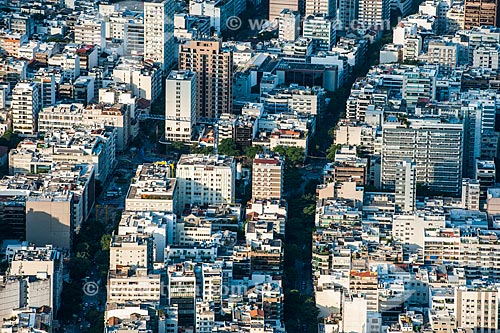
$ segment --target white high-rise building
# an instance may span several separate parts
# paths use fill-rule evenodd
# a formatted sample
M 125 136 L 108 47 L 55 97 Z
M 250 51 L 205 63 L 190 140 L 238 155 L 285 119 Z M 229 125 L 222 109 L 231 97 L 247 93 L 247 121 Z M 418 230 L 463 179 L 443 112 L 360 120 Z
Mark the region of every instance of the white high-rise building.
M 144 3 L 144 59 L 150 59 L 160 64 L 161 69 L 164 71 L 171 67 L 175 59 L 174 52 L 174 42 L 173 38 L 174 26 L 174 1 L 158 0 L 149 1 Z
M 416 205 L 416 164 L 408 160 L 403 160 L 396 165 L 395 178 L 395 207 L 397 211 L 408 212 L 414 212 Z
M 464 149 L 464 172 L 465 176 L 472 178 L 474 175 L 475 160 L 479 158 L 493 159 L 496 155 L 498 135 L 495 129 L 495 116 L 500 104 L 496 96 L 496 92 L 489 90 L 477 91 L 479 90 L 470 90 L 462 94 L 463 105 L 461 109 L 461 114 L 463 115 L 464 129 L 464 138 L 465 142 Z
M 39 85 L 35 82 L 19 82 L 14 88 L 12 92 L 12 124 L 14 132 L 18 132 L 23 135 L 34 135 L 37 131 L 38 114 L 41 107 L 42 103 Z
M 412 159 L 416 164 L 417 183 L 427 184 L 433 190 L 456 194 L 460 194 L 462 183 L 462 160 L 463 124 L 450 122 L 445 123 L 435 119 L 409 119 L 407 125 L 397 121 L 385 122 L 382 127 L 382 145 L 381 178 L 383 188 L 394 188 L 395 184 L 397 164 L 406 159 Z
M 102 49 L 105 44 L 105 26 L 104 21 L 99 18 L 85 14 L 81 14 L 75 27 L 74 38 L 76 44 L 95 45 Z
M 335 22 L 329 18 L 324 15 L 318 14 L 318 15 L 306 17 L 303 23 L 303 37 L 307 38 L 311 38 L 313 40 L 316 51 L 330 51 L 335 44 L 336 39 Z
M 462 208 L 469 210 L 479 210 L 480 206 L 480 184 L 478 180 L 466 178 L 462 182 Z
M 445 214 L 436 214 L 422 211 L 418 211 L 412 214 L 395 214 L 392 218 L 392 232 L 393 238 L 405 246 L 405 248 L 412 249 L 422 249 L 424 246 L 424 230 L 430 228 L 444 228 L 446 223 Z
M 279 25 L 279 39 L 284 41 L 293 42 L 299 37 L 300 29 L 300 13 L 297 11 L 293 11 L 288 9 L 284 9 L 280 14 L 278 19 Z
M 234 157 L 219 155 L 182 155 L 177 165 L 176 176 L 178 184 L 179 202 L 180 209 L 183 209 L 187 204 L 202 205 L 200 206 L 224 203 L 233 203 L 235 196 L 236 164 Z
M 332 0 L 305 0 L 305 16 L 316 15 L 320 14 L 325 15 L 332 18 L 335 17 L 336 7 L 336 1 Z
M 384 28 L 390 26 L 389 22 L 390 16 L 390 0 L 360 0 L 358 10 L 358 23 L 362 26 L 359 28 L 366 29 L 373 27 L 379 27 Z
M 191 140 L 193 127 L 196 123 L 196 111 L 197 107 L 196 102 L 196 95 L 197 91 L 196 86 L 196 74 L 190 71 L 179 70 L 181 71 L 172 71 L 169 75 L 166 80 L 165 113 L 165 141 L 179 141 L 188 142 Z

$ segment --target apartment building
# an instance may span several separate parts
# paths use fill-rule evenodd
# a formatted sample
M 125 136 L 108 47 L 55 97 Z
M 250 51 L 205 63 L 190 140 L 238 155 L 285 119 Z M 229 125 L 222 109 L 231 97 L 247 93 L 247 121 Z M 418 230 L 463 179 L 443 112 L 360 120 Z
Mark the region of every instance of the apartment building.
M 167 288 L 168 296 L 167 303 L 170 307 L 176 305 L 178 308 L 178 315 L 179 325 L 191 325 L 195 322 L 196 289 L 197 283 L 194 271 L 194 264 L 191 262 L 185 262 L 178 264 L 167 266 Z
M 222 48 L 222 42 L 215 40 L 191 40 L 179 46 L 179 70 L 187 70 L 196 73 L 196 81 L 197 89 L 196 93 L 197 119 L 204 118 L 216 118 L 224 113 L 231 113 L 232 107 L 232 87 L 233 79 L 232 66 L 233 62 L 232 57 L 232 51 L 228 50 Z
M 486 333 L 493 333 L 498 331 L 498 289 L 485 287 L 464 287 L 455 288 L 455 315 L 457 323 L 457 327 L 464 329 L 469 329 L 475 332 L 478 331 Z
M 293 11 L 298 11 L 300 10 L 299 5 L 299 1 L 297 0 L 270 0 L 269 3 L 269 14 L 268 19 L 269 21 L 273 21 L 280 18 L 279 17 L 283 10 L 287 9 Z
M 19 82 L 12 91 L 12 121 L 13 131 L 25 136 L 33 136 L 37 131 L 38 114 L 41 108 L 42 102 L 40 87 L 36 82 L 32 81 L 30 82 Z
M 73 209 L 75 198 L 73 193 L 61 186 L 58 188 L 44 188 L 39 191 L 32 191 L 26 201 L 26 240 L 38 246 L 44 246 L 48 244 L 67 250 L 71 249 L 75 224 Z
M 177 212 L 177 204 L 179 188 L 179 181 L 171 177 L 172 173 L 172 166 L 164 162 L 155 162 L 157 163 L 143 164 L 138 166 L 136 173 L 128 190 L 125 200 L 125 209 L 131 211 L 154 211 Z
M 166 80 L 165 115 L 165 141 L 175 141 L 190 142 L 193 136 L 194 125 L 197 123 L 197 98 L 196 73 L 188 71 L 171 71 Z
M 143 98 L 153 102 L 160 96 L 162 89 L 162 72 L 161 68 L 147 59 L 143 62 L 138 60 L 135 58 L 128 58 L 122 57 L 120 63 L 114 68 L 112 73 L 113 81 L 117 83 L 125 83 L 132 92 L 135 97 L 139 98 Z
M 200 205 L 200 206 L 224 203 L 233 203 L 235 196 L 236 164 L 234 157 L 219 155 L 182 155 L 179 160 L 177 165 L 176 174 L 178 184 L 179 200 L 179 206 L 182 210 L 188 205 Z
M 467 30 L 478 27 L 487 26 L 497 26 L 497 13 L 498 1 L 494 0 L 467 0 L 464 4 L 464 28 Z
M 386 0 L 360 0 L 358 6 L 358 23 L 362 29 L 368 29 L 372 27 L 382 29 L 389 26 L 388 21 L 390 18 L 390 1 Z
M 416 174 L 416 163 L 412 162 L 408 160 L 403 160 L 396 166 L 395 177 L 395 207 L 396 211 L 409 212 L 413 212 L 416 208 L 416 183 L 417 179 Z
M 330 51 L 335 44 L 336 40 L 336 36 L 335 23 L 332 19 L 328 17 L 323 14 L 315 14 L 317 15 L 306 16 L 306 17 L 303 23 L 303 38 L 310 38 L 313 42 L 315 51 Z
M 146 235 L 136 234 L 128 234 L 126 235 L 113 235 L 110 246 L 110 270 L 117 270 L 119 266 L 152 268 L 153 260 L 153 252 L 154 246 L 152 238 Z
M 462 207 L 468 210 L 480 210 L 480 185 L 479 181 L 474 179 L 464 178 L 462 181 L 462 190 L 461 199 Z
M 50 304 L 42 304 L 52 307 L 56 314 L 61 304 L 61 295 L 63 284 L 63 255 L 60 250 L 55 249 L 52 245 L 34 246 L 25 243 L 21 245 L 12 245 L 7 247 L 7 253 L 9 264 L 9 275 L 15 277 L 29 277 L 33 278 L 37 277 L 41 280 L 49 280 L 49 282 L 38 286 L 38 288 L 42 287 L 43 289 L 48 288 L 48 292 L 50 296 L 48 300 Z M 40 301 L 40 297 L 45 298 L 46 293 L 41 290 L 37 292 L 33 289 L 33 297 L 30 301 L 28 294 L 28 304 L 31 300 L 35 306 L 35 303 Z M 38 294 L 38 301 L 37 298 L 36 294 Z
M 139 235 L 143 238 L 152 237 L 154 244 L 154 262 L 165 262 L 165 249 L 168 244 L 172 244 L 176 243 L 177 217 L 175 214 L 162 211 L 127 211 L 129 210 L 123 212 L 119 225 L 117 235 L 123 236 L 130 235 Z
M 463 124 L 448 122 L 444 123 L 434 119 L 409 119 L 407 126 L 394 119 L 393 121 L 385 121 L 382 127 L 381 181 L 384 188 L 393 188 L 396 175 L 396 166 L 406 159 L 410 159 L 416 163 L 416 181 L 438 191 L 459 194 L 461 189 L 462 167 Z
M 75 26 L 74 39 L 76 44 L 81 44 L 88 45 L 97 46 L 102 49 L 105 44 L 105 25 L 104 21 L 100 18 L 94 17 L 86 14 L 82 14 L 78 19 L 78 21 Z
M 283 176 L 284 164 L 282 159 L 278 156 L 271 156 L 259 155 L 254 158 L 252 168 L 252 197 L 255 199 L 281 199 L 283 187 Z
M 493 70 L 498 70 L 499 66 L 499 61 L 500 47 L 497 43 L 497 45 L 481 45 L 474 49 L 473 54 L 473 66 L 478 67 L 487 68 Z
M 173 36 L 174 28 L 174 3 L 170 1 L 160 0 L 144 1 L 144 59 L 152 61 L 159 64 L 161 70 L 165 72 L 171 67 L 175 60 L 174 40 Z
M 434 214 L 422 211 L 418 211 L 410 214 L 395 214 L 392 218 L 392 235 L 395 240 L 399 241 L 408 249 L 422 249 L 424 246 L 424 229 L 440 228 L 444 228 L 446 224 L 445 215 L 439 214 Z
M 300 13 L 296 11 L 293 11 L 289 9 L 283 9 L 278 19 L 279 29 L 279 39 L 285 41 L 289 42 L 293 42 L 299 37 L 300 33 Z
M 379 308 L 378 295 L 378 276 L 377 272 L 365 271 L 356 271 L 352 270 L 349 275 L 349 292 L 352 294 L 364 294 L 367 304 L 367 310 L 377 312 Z
M 330 17 L 335 17 L 336 13 L 336 1 L 328 0 L 305 0 L 305 17 L 312 15 L 324 15 Z
M 438 64 L 444 67 L 450 68 L 454 68 L 458 63 L 458 45 L 454 43 L 450 42 L 440 41 L 430 41 L 428 45 L 427 63 L 432 64 Z
M 146 268 L 136 268 L 124 267 L 118 270 L 110 270 L 108 277 L 107 292 L 107 299 L 108 305 L 118 303 L 139 304 L 142 302 L 159 302 L 161 297 L 162 290 L 161 286 L 162 274 L 154 271 L 149 273 Z
M 46 172 L 52 168 L 52 163 L 57 162 L 61 162 L 72 165 L 83 164 L 93 164 L 96 179 L 103 181 L 108 177 L 115 163 L 115 155 L 116 147 L 115 142 L 116 130 L 108 131 L 101 129 L 96 129 L 92 130 L 56 130 L 47 132 L 43 140 L 38 140 L 34 141 L 28 140 L 21 142 L 16 149 L 9 151 L 9 170 L 10 174 L 23 173 L 35 173 Z
M 416 67 L 413 70 L 407 71 L 403 74 L 403 98 L 406 102 L 409 109 L 413 110 L 419 99 L 435 100 L 436 96 L 436 81 L 437 71 L 435 67 L 423 70 Z M 416 55 L 418 58 L 418 53 Z

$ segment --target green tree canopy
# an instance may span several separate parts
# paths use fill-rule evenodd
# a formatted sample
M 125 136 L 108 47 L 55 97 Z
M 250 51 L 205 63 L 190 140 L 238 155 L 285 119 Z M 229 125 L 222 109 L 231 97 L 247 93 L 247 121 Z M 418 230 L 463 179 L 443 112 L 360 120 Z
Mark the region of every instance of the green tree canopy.
M 326 156 L 328 160 L 332 162 L 335 160 L 335 155 L 337 150 L 338 151 L 341 147 L 343 145 L 337 144 L 332 144 L 327 150 L 327 156 Z
M 286 162 L 292 165 L 295 165 L 303 162 L 304 160 L 304 148 L 300 147 L 284 146 L 280 145 L 276 147 L 275 147 L 273 151 L 279 154 L 284 157 Z
M 241 151 L 238 148 L 235 142 L 232 138 L 228 138 L 221 140 L 221 141 L 218 146 L 218 153 L 224 155 L 233 156 L 237 156 L 241 155 Z
M 257 154 L 263 152 L 263 147 L 259 145 L 252 145 L 254 146 L 249 146 L 245 149 L 245 153 L 246 157 L 251 158 L 249 159 L 254 159 Z

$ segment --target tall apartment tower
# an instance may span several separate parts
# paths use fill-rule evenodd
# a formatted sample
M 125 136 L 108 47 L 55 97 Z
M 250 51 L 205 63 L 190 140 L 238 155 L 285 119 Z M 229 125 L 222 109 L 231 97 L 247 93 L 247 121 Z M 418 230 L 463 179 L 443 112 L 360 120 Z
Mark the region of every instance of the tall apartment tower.
M 217 118 L 220 114 L 227 113 L 231 113 L 232 107 L 232 52 L 223 49 L 221 41 L 207 40 L 190 40 L 185 44 L 181 44 L 179 48 L 179 70 L 189 70 L 196 73 L 197 81 L 197 119 L 204 118 Z
M 480 184 L 478 180 L 466 178 L 462 182 L 462 208 L 469 210 L 480 210 Z
M 189 71 L 174 71 L 170 72 L 166 80 L 165 113 L 166 117 L 165 122 L 165 141 L 179 141 L 188 142 L 191 140 L 193 127 L 196 123 L 196 73 Z
M 293 42 L 299 37 L 300 33 L 300 12 L 294 11 L 288 9 L 284 9 L 280 14 L 278 21 L 279 25 L 279 39 L 285 41 L 289 42 Z
M 455 317 L 457 322 L 457 326 L 464 329 L 470 329 L 471 331 L 490 332 L 497 332 L 498 326 L 498 303 L 499 293 L 496 288 L 480 287 L 464 287 L 458 287 L 455 291 Z
M 395 207 L 397 211 L 404 212 L 413 212 L 416 207 L 416 164 L 408 160 L 403 160 L 396 165 L 395 178 Z
M 389 26 L 390 12 L 390 0 L 359 0 L 358 15 L 358 21 L 362 28 L 366 29 L 371 27 L 378 26 L 384 27 Z
M 396 166 L 406 159 L 410 159 L 416 163 L 417 182 L 427 185 L 433 190 L 444 192 L 457 195 L 461 192 L 462 180 L 462 157 L 463 135 L 463 125 L 459 123 L 443 123 L 435 119 L 409 119 L 408 125 L 397 121 L 386 121 L 382 127 L 382 142 L 381 175 L 382 187 L 389 189 L 395 189 Z
M 495 125 L 496 111 L 498 102 L 495 95 L 488 91 L 484 92 L 470 91 L 463 95 L 462 99 L 466 101 L 467 105 L 462 105 L 462 110 L 465 136 L 464 137 L 465 142 L 464 147 L 464 164 L 463 169 L 465 177 L 474 178 L 475 159 L 494 159 L 496 156 L 498 138 L 498 134 L 495 130 Z
M 12 124 L 14 132 L 18 132 L 23 135 L 34 135 L 37 131 L 38 114 L 41 108 L 42 103 L 41 98 L 40 88 L 38 83 L 33 81 L 31 82 L 19 82 L 14 88 L 12 92 Z
M 299 0 L 269 0 L 269 21 L 275 21 L 273 20 L 279 19 L 281 12 L 285 9 L 287 9 L 293 11 L 298 11 L 300 10 L 299 5 Z
M 252 174 L 252 195 L 253 199 L 281 199 L 283 184 L 283 161 L 277 156 L 272 157 L 263 155 L 257 155 L 253 161 Z
M 174 41 L 173 37 L 174 27 L 174 2 L 170 0 L 155 0 L 144 3 L 144 59 L 150 59 L 158 63 L 163 71 L 167 70 L 171 67 L 175 60 L 174 53 Z
M 336 11 L 336 0 L 305 0 L 305 17 L 319 15 L 324 15 L 331 18 L 335 17 Z
M 358 8 L 359 2 L 356 0 L 339 0 L 338 4 L 337 15 L 337 21 L 341 26 L 337 25 L 336 29 L 339 31 L 347 31 L 353 28 L 353 23 L 356 23 L 358 12 Z
M 475 27 L 486 26 L 497 26 L 497 14 L 498 0 L 466 0 L 464 6 L 464 27 L 467 31 Z

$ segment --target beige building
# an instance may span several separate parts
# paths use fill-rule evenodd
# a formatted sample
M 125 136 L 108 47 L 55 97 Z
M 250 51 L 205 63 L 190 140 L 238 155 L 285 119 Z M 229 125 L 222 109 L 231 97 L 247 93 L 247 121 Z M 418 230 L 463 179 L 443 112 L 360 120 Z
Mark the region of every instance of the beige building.
M 73 193 L 68 190 L 58 192 L 54 192 L 47 190 L 39 192 L 31 192 L 26 202 L 26 240 L 38 246 L 53 245 L 67 250 L 71 249 L 74 226 L 73 201 Z
M 392 218 L 392 235 L 393 239 L 399 241 L 407 248 L 420 249 L 424 248 L 424 230 L 427 228 L 444 228 L 446 223 L 445 219 L 445 215 L 422 212 L 418 212 L 410 214 L 395 214 Z
M 474 332 L 491 333 L 497 332 L 498 326 L 498 289 L 494 288 L 467 287 L 460 287 L 455 290 L 455 315 L 458 327 L 465 329 L 470 329 Z
M 285 41 L 290 42 L 294 42 L 300 35 L 300 12 L 294 11 L 287 9 L 283 9 L 278 19 L 279 27 L 279 39 Z
M 198 205 L 202 206 L 233 202 L 235 197 L 236 163 L 234 157 L 219 155 L 182 155 L 178 162 L 176 172 L 176 177 L 178 185 L 179 201 L 179 208 L 184 209 L 186 205 Z
M 177 243 L 181 246 L 193 246 L 193 247 L 197 244 L 206 243 L 210 243 L 212 240 L 212 224 L 205 220 L 201 220 L 192 215 L 190 215 L 183 218 L 183 220 L 177 223 Z
M 117 270 L 117 266 L 126 266 L 130 267 L 134 266 L 144 268 L 152 266 L 153 258 L 153 241 L 145 235 L 132 234 L 130 235 L 114 235 L 110 247 L 110 270 Z
M 475 27 L 488 26 L 496 26 L 498 0 L 466 0 L 464 4 L 464 27 L 467 31 Z
M 134 270 L 130 270 L 127 268 L 123 270 L 110 271 L 109 275 L 107 291 L 108 291 L 107 298 L 108 303 L 138 303 L 151 301 L 156 302 L 160 302 L 161 290 L 161 274 L 148 273 L 146 268 L 138 268 Z
M 271 21 L 275 20 L 279 18 L 281 13 L 284 9 L 287 9 L 293 11 L 299 11 L 299 2 L 296 0 L 270 0 L 269 3 L 269 21 Z
M 125 210 L 134 211 L 160 211 L 175 212 L 177 208 L 177 182 L 175 178 L 170 178 L 171 174 L 171 166 L 163 162 L 155 162 L 157 163 L 139 165 L 128 191 L 125 201 Z
M 261 155 L 256 157 L 253 161 L 252 174 L 252 197 L 255 199 L 281 199 L 283 186 L 283 170 L 284 164 L 278 155 L 273 157 Z
M 180 45 L 179 50 L 179 70 L 189 70 L 196 73 L 197 81 L 197 90 L 196 94 L 197 104 L 197 117 L 215 118 L 224 113 L 231 113 L 232 107 L 232 84 L 233 80 L 232 59 L 232 51 L 223 49 L 221 41 L 211 40 L 192 40 Z

